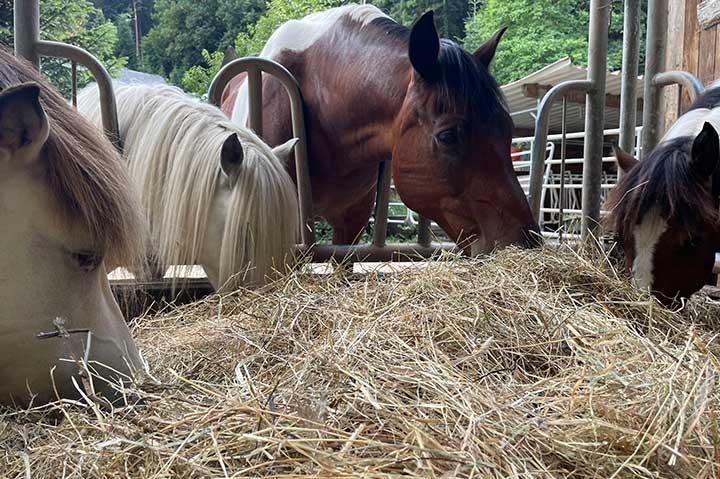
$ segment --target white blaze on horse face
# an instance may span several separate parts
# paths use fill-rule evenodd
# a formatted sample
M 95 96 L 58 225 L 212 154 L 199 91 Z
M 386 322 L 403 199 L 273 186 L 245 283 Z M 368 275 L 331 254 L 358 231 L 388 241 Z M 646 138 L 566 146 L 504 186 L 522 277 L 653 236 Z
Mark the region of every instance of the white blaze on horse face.
M 290 20 L 279 27 L 271 36 L 265 45 L 259 56 L 263 58 L 276 59 L 282 51 L 293 51 L 298 52 L 305 51 L 327 32 L 344 16 L 365 26 L 377 18 L 389 18 L 386 14 L 373 5 L 364 4 L 338 7 L 311 14 L 299 20 Z M 231 117 L 232 121 L 245 127 L 248 117 L 248 95 L 247 82 L 244 82 L 239 89 Z
M 659 240 L 667 228 L 667 222 L 655 208 L 647 213 L 640 224 L 635 229 L 634 234 L 635 256 L 632 267 L 633 281 L 636 286 L 642 289 L 652 288 L 654 280 L 654 261 L 655 251 Z

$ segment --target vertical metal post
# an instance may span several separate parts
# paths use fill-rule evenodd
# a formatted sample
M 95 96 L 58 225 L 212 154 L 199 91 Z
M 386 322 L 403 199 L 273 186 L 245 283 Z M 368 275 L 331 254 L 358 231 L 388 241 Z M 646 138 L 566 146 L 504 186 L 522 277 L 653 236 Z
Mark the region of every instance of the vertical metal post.
M 637 82 L 639 63 L 640 26 L 640 0 L 625 0 L 623 43 L 622 71 L 619 144 L 620 148 L 629 153 L 633 154 L 635 142 L 635 135 L 637 108 Z M 623 172 L 618 168 L 618 181 Z
M 258 136 L 262 137 L 263 133 L 263 122 L 262 118 L 263 114 L 262 109 L 263 104 L 262 97 L 262 74 L 261 69 L 254 65 L 249 65 L 247 72 L 249 107 L 249 126 Z
M 566 132 L 567 98 L 563 97 L 562 107 L 561 130 L 561 152 L 560 175 L 559 201 L 558 228 L 558 239 L 559 243 L 563 243 L 564 216 L 565 182 L 566 160 L 566 144 L 567 146 Z
M 77 109 L 77 62 L 72 60 L 71 65 L 71 101 L 73 106 Z
M 36 48 L 37 43 L 40 39 L 39 0 L 14 0 L 14 48 L 16 56 L 24 58 L 38 69 L 40 68 L 40 56 Z
M 661 134 L 663 114 L 663 105 L 661 101 L 662 88 L 654 83 L 656 75 L 665 69 L 665 61 L 667 18 L 668 13 L 667 0 L 649 0 L 648 7 L 648 17 L 644 82 L 643 133 L 641 156 L 644 157 L 651 152 L 659 140 Z
M 590 234 L 596 235 L 599 224 L 601 196 L 601 178 L 602 174 L 604 110 L 607 62 L 608 35 L 611 0 L 590 0 L 590 22 L 588 56 L 588 79 L 592 84 L 592 89 L 587 98 L 586 103 L 585 139 L 582 196 L 582 214 L 581 237 L 584 241 Z
M 431 223 L 429 219 L 423 216 L 419 216 L 418 227 L 418 244 L 424 247 L 429 247 L 431 243 Z
M 388 212 L 390 195 L 391 177 L 391 169 L 390 160 L 385 160 L 379 167 L 380 180 L 378 183 L 379 190 L 377 195 L 376 210 L 373 235 L 373 245 L 377 247 L 383 247 L 386 243 L 387 232 Z

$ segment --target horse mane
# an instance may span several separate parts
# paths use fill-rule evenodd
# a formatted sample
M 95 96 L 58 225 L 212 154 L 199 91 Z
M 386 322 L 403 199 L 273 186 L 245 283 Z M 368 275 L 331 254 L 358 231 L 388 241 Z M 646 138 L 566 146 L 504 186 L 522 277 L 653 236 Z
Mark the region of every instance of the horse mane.
M 239 279 L 262 283 L 284 264 L 294 244 L 298 228 L 298 210 L 295 186 L 281 163 L 266 144 L 249 129 L 234 124 L 216 107 L 194 100 L 175 87 L 152 85 L 117 85 L 116 92 L 121 136 L 132 175 L 141 194 L 156 254 L 165 265 L 195 265 L 203 249 L 210 220 L 211 202 L 221 177 L 220 151 L 225 140 L 233 134 L 238 134 L 244 154 L 241 171 L 228 198 L 224 232 L 220 249 L 220 285 L 238 273 L 246 275 Z M 94 88 L 83 91 L 79 99 L 81 110 L 99 123 L 99 109 Z
M 17 58 L 4 46 L 0 44 L 0 91 L 20 83 L 34 82 L 41 86 L 40 100 L 49 122 L 49 135 L 43 150 L 43 169 L 48 186 L 57 200 L 57 212 L 70 235 L 79 227 L 86 229 L 94 243 L 94 247 L 105 254 L 106 264 L 139 264 L 144 255 L 144 231 L 140 206 L 121 158 L 115 148 L 105 136 L 71 107 L 67 101 L 29 63 Z
M 706 188 L 699 187 L 696 179 L 690 169 L 690 156 L 694 138 L 685 136 L 672 139 L 662 143 L 653 150 L 649 157 L 640 162 L 625 175 L 617 186 L 610 192 L 606 206 L 610 211 L 605 221 L 609 228 L 622 237 L 643 219 L 650 209 L 656 208 L 664 218 L 676 221 L 682 228 L 698 222 L 717 222 L 718 212 L 711 194 Z
M 482 121 L 490 123 L 489 128 L 496 128 L 498 133 L 505 135 L 511 135 L 513 124 L 502 91 L 487 67 L 479 62 L 473 55 L 451 40 L 442 38 L 440 42 L 440 48 L 438 60 L 440 74 L 433 81 L 432 85 L 438 88 L 441 93 L 438 97 L 439 107 L 444 110 L 458 104 L 468 114 Z M 400 42 L 406 47 L 410 37 L 410 28 L 404 26 L 389 17 L 381 17 L 372 20 L 371 25 L 375 26 L 384 36 L 388 36 Z

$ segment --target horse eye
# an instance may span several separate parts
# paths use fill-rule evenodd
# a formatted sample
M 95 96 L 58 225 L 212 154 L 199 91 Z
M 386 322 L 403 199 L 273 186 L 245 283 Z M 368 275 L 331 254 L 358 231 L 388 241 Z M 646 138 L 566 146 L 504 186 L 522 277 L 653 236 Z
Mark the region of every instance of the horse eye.
M 78 251 L 71 253 L 72 258 L 81 270 L 88 272 L 95 270 L 103 261 L 103 257 L 100 253 L 93 251 Z
M 453 146 L 458 144 L 460 140 L 460 136 L 459 127 L 455 126 L 444 130 L 436 134 L 435 138 L 438 143 L 445 146 Z

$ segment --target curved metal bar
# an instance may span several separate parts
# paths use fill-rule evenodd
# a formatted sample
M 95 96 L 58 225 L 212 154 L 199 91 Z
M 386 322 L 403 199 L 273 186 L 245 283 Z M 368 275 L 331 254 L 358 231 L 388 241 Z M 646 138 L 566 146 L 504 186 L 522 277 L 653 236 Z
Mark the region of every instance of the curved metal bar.
M 97 83 L 99 88 L 101 112 L 104 130 L 108 137 L 119 150 L 121 147 L 116 102 L 111 78 L 105 67 L 91 54 L 85 50 L 75 46 L 57 42 L 40 40 L 36 45 L 36 49 L 39 55 L 53 57 L 66 58 L 83 65 L 91 72 Z
M 677 84 L 683 87 L 689 96 L 692 103 L 706 90 L 703 83 L 694 75 L 686 71 L 680 71 L 674 70 L 656 74 L 653 81 L 653 85 L 660 88 Z
M 538 115 L 536 120 L 535 133 L 535 137 L 533 143 L 531 157 L 531 173 L 529 195 L 529 200 L 533 216 L 539 221 L 540 217 L 540 213 L 542 192 L 543 172 L 545 164 L 546 148 L 551 108 L 557 99 L 572 91 L 581 91 L 587 93 L 592 91 L 593 85 L 591 81 L 587 80 L 573 80 L 560 83 L 549 90 L 543 98 L 538 108 Z
M 242 73 L 257 70 L 271 75 L 283 85 L 290 99 L 293 135 L 300 140 L 295 146 L 296 174 L 301 222 L 301 240 L 303 245 L 309 246 L 315 243 L 313 208 L 309 169 L 307 157 L 307 143 L 302 96 L 298 82 L 288 70 L 280 64 L 272 60 L 258 57 L 251 57 L 233 60 L 224 66 L 213 79 L 208 92 L 208 100 L 216 106 L 220 106 L 223 91 L 232 78 Z M 260 110 L 263 106 L 257 104 L 258 94 L 254 100 L 251 96 L 249 103 L 250 109 L 250 119 L 256 121 L 262 118 Z

